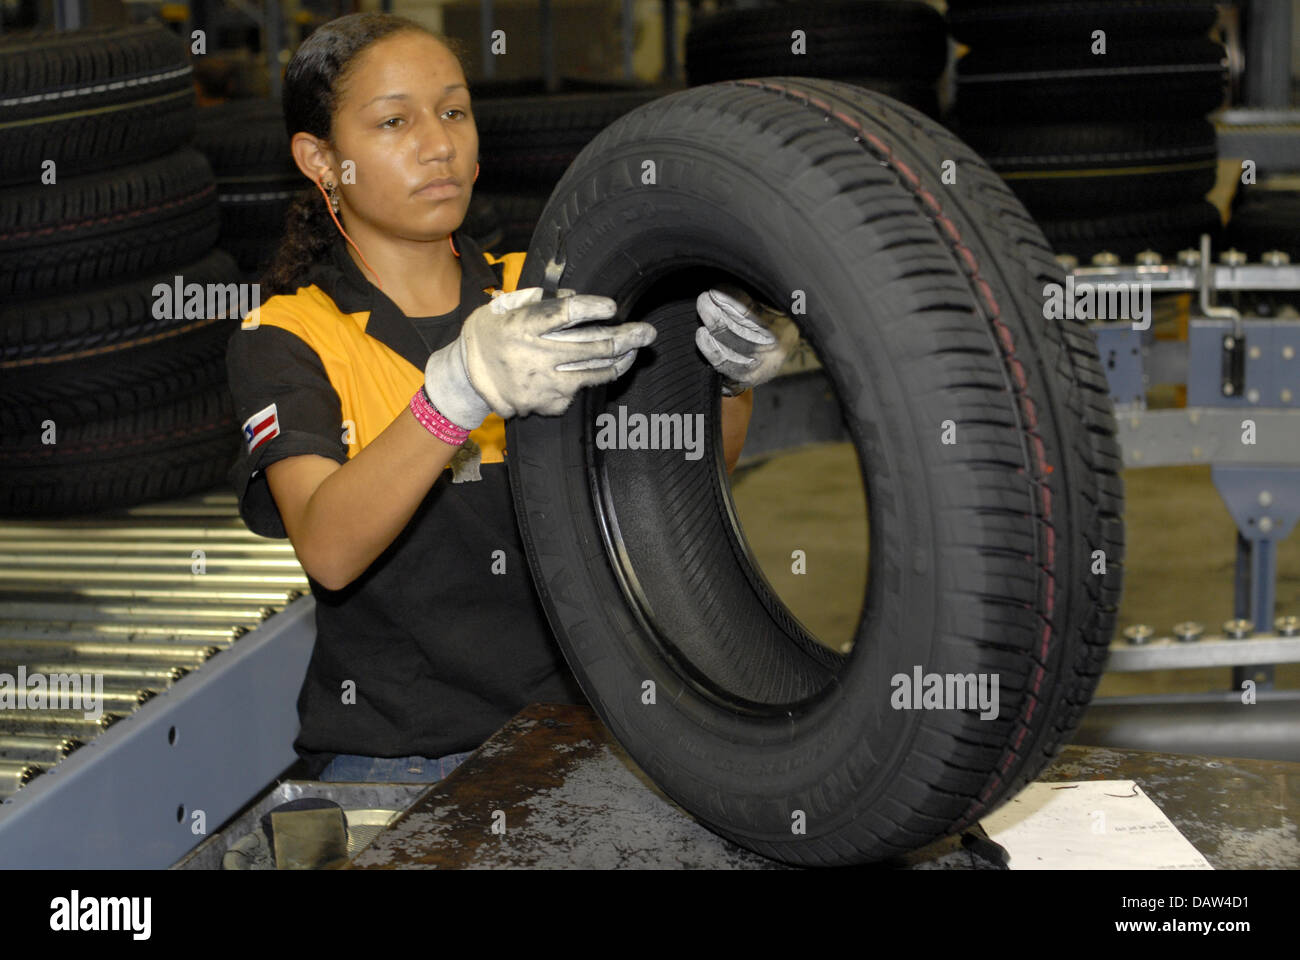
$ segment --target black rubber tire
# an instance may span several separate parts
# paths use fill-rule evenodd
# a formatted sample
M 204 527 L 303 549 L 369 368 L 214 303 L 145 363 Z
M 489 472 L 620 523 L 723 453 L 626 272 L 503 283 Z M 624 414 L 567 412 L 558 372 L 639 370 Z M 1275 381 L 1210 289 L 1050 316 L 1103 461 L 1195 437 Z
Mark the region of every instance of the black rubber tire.
M 966 124 L 955 130 L 1009 185 L 1036 218 L 1055 218 L 1105 210 L 1149 209 L 1202 199 L 1213 187 L 1217 176 L 1217 140 L 1214 125 L 1201 119 L 1174 123 L 1128 123 L 1050 124 L 1027 126 Z
M 955 112 L 961 119 L 997 123 L 1154 119 L 1163 122 L 1204 117 L 1222 104 L 1225 92 L 1224 46 L 1202 37 L 1170 40 L 1108 42 L 1106 55 L 1092 55 L 1086 42 L 1068 46 L 1059 44 L 1014 48 L 974 49 L 957 61 Z
M 1189 248 L 1199 249 L 1201 233 L 1210 233 L 1213 249 L 1217 250 L 1222 232 L 1222 219 L 1216 207 L 1207 201 L 1201 200 L 1164 209 L 1149 210 L 1099 217 L 1039 221 L 1040 227 L 1057 253 L 1074 255 L 1085 266 L 1094 254 L 1104 251 L 1114 253 L 1126 262 L 1132 262 L 1137 253 L 1150 248 L 1169 261 L 1181 250 Z
M 938 118 L 940 114 L 940 105 L 936 83 L 903 82 L 875 77 L 844 76 L 835 78 L 841 82 L 851 83 L 888 96 L 920 111 L 933 118 Z
M 208 158 L 215 172 L 238 174 L 261 172 L 269 166 L 279 170 L 291 170 L 302 180 L 302 175 L 293 164 L 281 106 L 277 101 L 258 99 L 241 99 L 203 107 L 197 110 L 195 144 Z
M 1253 191 L 1249 188 L 1241 193 L 1229 219 L 1225 239 L 1229 245 L 1248 254 L 1252 260 L 1258 260 L 1265 251 L 1280 250 L 1287 253 L 1293 263 L 1300 263 L 1300 191 Z
M 0 36 L 0 142 L 0 177 L 5 183 L 40 182 L 44 160 L 55 160 L 58 178 L 78 176 L 172 151 L 192 137 L 194 122 L 194 90 L 186 45 L 175 33 L 157 24 L 114 28 L 100 28 L 56 33 Z
M 949 30 L 955 39 L 972 47 L 1059 43 L 1074 38 L 1090 39 L 1094 30 L 1105 30 L 1108 40 L 1116 40 L 1204 35 L 1215 22 L 1217 11 L 1213 0 L 1018 0 L 947 0 Z
M 142 280 L 86 293 L 15 305 L 0 305 L 0 430 L 21 429 L 49 418 L 87 420 L 159 403 L 225 381 L 224 348 L 237 319 L 158 319 L 153 316 L 153 284 L 174 282 L 172 271 Z M 202 259 L 177 270 L 184 283 L 228 283 L 240 281 L 239 268 L 228 255 L 216 249 Z
M 194 148 L 187 147 L 165 156 L 137 165 L 76 178 L 60 179 L 56 185 L 21 186 L 0 190 L 0 296 L 23 297 L 71 293 L 98 285 L 122 281 L 196 260 L 213 246 L 220 226 L 215 180 L 206 158 Z
M 218 245 L 234 256 L 243 272 L 256 275 L 269 266 L 283 235 L 288 207 L 294 195 L 310 184 L 294 164 L 281 107 L 276 101 L 252 99 L 232 101 L 199 109 L 195 143 L 212 165 L 217 183 L 221 222 Z
M 532 189 L 550 191 L 579 152 L 602 130 L 621 115 L 663 94 L 662 90 L 645 89 L 618 93 L 578 93 L 539 97 L 522 97 L 476 100 L 472 105 L 479 137 L 480 174 L 474 188 L 493 192 L 508 192 Z
M 537 285 L 563 236 L 567 266 L 559 285 L 615 298 L 622 318 L 649 318 L 660 335 L 615 386 L 585 390 L 563 416 L 509 419 L 508 459 L 517 512 L 536 585 L 569 664 L 598 714 L 641 768 L 678 803 L 715 831 L 768 857 L 804 865 L 859 863 L 901 854 L 969 825 L 1035 777 L 1074 731 L 1103 670 L 1120 594 L 1123 544 L 1121 464 L 1107 384 L 1085 323 L 1043 319 L 1043 286 L 1065 278 L 1042 235 L 1009 189 L 963 143 L 919 113 L 850 85 L 804 78 L 769 78 L 697 88 L 667 96 L 616 122 L 583 152 L 556 189 L 536 230 L 519 286 Z M 733 277 L 775 305 L 804 290 L 808 313 L 795 318 L 819 356 L 840 402 L 867 484 L 871 563 L 864 612 L 852 654 L 836 655 L 808 635 L 768 587 L 735 523 L 720 452 L 718 379 L 693 346 L 695 295 L 722 277 Z M 706 416 L 704 455 L 693 462 L 677 451 L 599 451 L 594 442 L 595 416 L 616 406 Z M 917 664 L 927 671 L 1000 675 L 1001 714 L 984 721 L 973 711 L 892 711 L 890 677 Z M 642 188 L 638 174 L 647 156 L 674 173 Z M 962 172 L 954 185 L 941 182 L 943 160 L 956 159 Z M 954 420 L 961 441 L 940 443 L 944 420 Z M 1091 573 L 1095 550 L 1106 553 L 1105 573 Z M 806 815 L 806 835 L 793 835 L 795 810 Z M 642 703 L 647 679 L 656 683 L 656 704 Z
M 56 443 L 42 444 L 40 426 L 18 432 L 0 432 L 0 517 L 62 516 L 96 512 L 189 495 L 222 484 L 238 452 L 239 439 L 230 390 L 224 385 L 100 420 L 56 422 Z
M 786 74 L 823 77 L 878 76 L 899 80 L 934 81 L 944 69 L 948 52 L 946 29 L 942 16 L 929 4 L 905 0 L 877 0 L 873 2 L 834 2 L 724 11 L 697 21 L 685 37 L 685 70 L 690 85 L 774 74 Z M 806 53 L 792 53 L 792 33 L 796 28 L 806 33 Z

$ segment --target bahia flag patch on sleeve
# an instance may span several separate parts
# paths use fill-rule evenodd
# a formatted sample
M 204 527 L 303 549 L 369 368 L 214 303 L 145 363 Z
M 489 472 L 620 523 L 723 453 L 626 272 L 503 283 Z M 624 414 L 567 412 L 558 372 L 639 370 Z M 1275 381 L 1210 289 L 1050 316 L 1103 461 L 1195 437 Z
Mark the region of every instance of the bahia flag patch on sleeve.
M 251 453 L 280 433 L 276 405 L 272 403 L 255 413 L 244 422 L 242 429 L 248 451 Z

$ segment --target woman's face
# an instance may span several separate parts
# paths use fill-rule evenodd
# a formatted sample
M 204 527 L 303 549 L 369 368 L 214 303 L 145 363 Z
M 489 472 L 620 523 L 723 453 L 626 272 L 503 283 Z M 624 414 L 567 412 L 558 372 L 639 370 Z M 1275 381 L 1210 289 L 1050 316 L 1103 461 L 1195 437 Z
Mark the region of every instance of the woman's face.
M 371 45 L 357 59 L 335 105 L 333 148 L 341 171 L 340 211 L 348 222 L 361 221 L 382 232 L 408 240 L 433 240 L 443 238 L 462 223 L 470 198 L 478 152 L 478 138 L 464 75 L 454 55 L 433 37 L 414 31 L 392 35 Z M 432 180 L 452 179 L 452 186 L 428 186 Z M 347 175 L 346 160 L 355 163 L 354 182 Z

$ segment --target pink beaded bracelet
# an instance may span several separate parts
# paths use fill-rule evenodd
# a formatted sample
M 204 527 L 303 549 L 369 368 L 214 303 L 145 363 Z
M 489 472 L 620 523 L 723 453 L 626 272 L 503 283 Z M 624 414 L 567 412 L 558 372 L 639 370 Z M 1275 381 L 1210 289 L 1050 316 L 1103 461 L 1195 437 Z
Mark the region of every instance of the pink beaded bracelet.
M 410 404 L 410 408 L 418 421 L 434 436 L 446 443 L 455 446 L 463 444 L 471 432 L 453 423 L 440 414 L 429 399 L 423 385 L 413 394 Z

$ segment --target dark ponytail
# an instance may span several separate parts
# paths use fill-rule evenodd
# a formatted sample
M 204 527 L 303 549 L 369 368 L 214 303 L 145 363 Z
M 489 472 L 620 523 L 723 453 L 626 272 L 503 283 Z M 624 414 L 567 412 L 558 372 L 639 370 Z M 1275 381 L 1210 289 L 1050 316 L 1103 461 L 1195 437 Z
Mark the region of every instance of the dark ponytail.
M 306 132 L 328 142 L 332 140 L 333 120 L 339 94 L 356 57 L 376 41 L 402 31 L 419 31 L 433 37 L 446 46 L 464 67 L 465 48 L 455 39 L 445 37 L 404 16 L 379 13 L 360 13 L 340 17 L 317 28 L 301 45 L 285 70 L 282 101 L 286 129 L 291 139 L 296 132 Z M 339 234 L 320 189 L 312 182 L 290 202 L 280 247 L 262 279 L 263 298 L 282 293 L 291 294 L 303 285 L 308 268 L 321 260 Z

